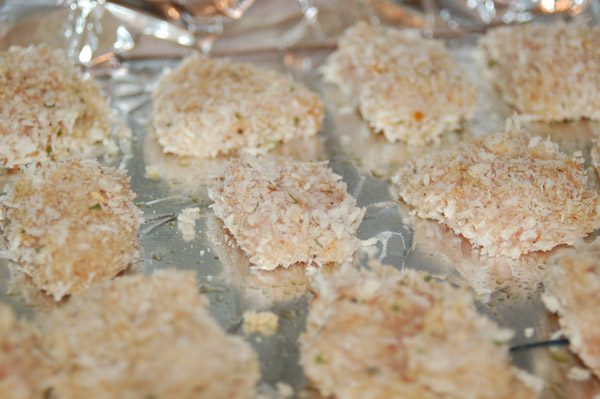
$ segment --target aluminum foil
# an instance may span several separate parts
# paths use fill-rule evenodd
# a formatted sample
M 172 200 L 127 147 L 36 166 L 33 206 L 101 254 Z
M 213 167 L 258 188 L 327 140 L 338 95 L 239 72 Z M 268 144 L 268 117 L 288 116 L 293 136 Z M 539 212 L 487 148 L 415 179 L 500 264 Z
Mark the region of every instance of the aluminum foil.
M 149 129 L 152 91 L 161 75 L 177 65 L 181 56 L 191 50 L 168 41 L 169 59 L 160 56 L 155 47 L 147 48 L 137 57 L 117 57 L 90 70 L 100 81 L 115 110 L 132 131 L 131 153 L 124 154 L 121 164 L 127 171 L 145 220 L 140 236 L 144 259 L 135 272 L 150 273 L 157 269 L 172 268 L 192 270 L 197 273 L 199 290 L 210 299 L 212 313 L 226 330 L 234 334 L 242 334 L 242 317 L 245 310 L 271 310 L 279 316 L 278 333 L 269 337 L 254 335 L 246 337 L 259 354 L 262 369 L 261 392 L 268 397 L 278 398 L 277 383 L 285 383 L 294 388 L 294 397 L 318 397 L 314 389 L 307 385 L 299 363 L 298 337 L 303 331 L 310 296 L 307 276 L 297 269 L 263 272 L 252 270 L 246 257 L 240 250 L 227 244 L 231 239 L 209 209 L 205 182 L 222 170 L 224 159 L 202 161 L 164 155 Z M 331 11 L 321 13 L 322 45 L 310 47 L 289 47 L 242 52 L 234 36 L 227 38 L 229 46 L 213 47 L 233 60 L 254 62 L 262 66 L 283 71 L 319 93 L 326 104 L 326 119 L 318 138 L 283 145 L 274 150 L 275 154 L 306 160 L 329 160 L 334 171 L 343 176 L 349 191 L 367 211 L 357 234 L 366 244 L 356 255 L 356 264 L 365 264 L 371 257 L 399 268 L 414 268 L 445 276 L 454 284 L 471 287 L 478 298 L 478 308 L 502 326 L 511 328 L 516 332 L 511 344 L 515 345 L 549 339 L 559 329 L 555 318 L 546 312 L 540 300 L 543 263 L 548 254 L 528 256 L 519 261 L 481 256 L 465 241 L 438 223 L 416 219 L 396 200 L 387 178 L 407 159 L 435 148 L 418 149 L 386 142 L 384 138 L 371 132 L 357 113 L 353 104 L 334 87 L 321 82 L 318 68 L 332 49 L 327 40 L 364 13 L 354 12 L 328 21 L 323 15 L 336 15 Z M 475 117 L 465 124 L 462 131 L 446 135 L 440 146 L 449 146 L 465 137 L 501 130 L 512 112 L 501 100 L 483 74 L 476 43 L 479 36 L 472 34 L 447 39 L 447 44 L 481 93 Z M 576 381 L 567 377 L 570 368 L 582 365 L 565 347 L 516 351 L 513 355 L 513 363 L 545 380 L 544 398 L 592 397 L 600 393 L 600 382 L 595 379 Z M 10 304 L 21 317 L 29 317 L 35 312 L 43 312 L 57 305 L 34 289 L 27 279 L 15 272 L 4 262 L 0 267 L 0 301 Z M 58 9 L 49 14 L 30 16 L 9 28 L 0 40 L 0 47 L 52 38 L 59 40 L 66 10 Z M 581 151 L 588 156 L 592 136 L 600 134 L 600 123 L 584 122 L 527 125 L 524 129 L 553 138 L 565 152 Z M 185 241 L 175 219 L 182 209 L 199 206 L 202 215 L 195 225 L 195 238 Z M 114 31 L 105 30 L 97 43 L 115 43 Z M 144 37 L 127 26 L 136 47 Z M 298 26 L 296 22 L 279 26 L 281 35 Z M 30 28 L 29 38 L 17 33 Z

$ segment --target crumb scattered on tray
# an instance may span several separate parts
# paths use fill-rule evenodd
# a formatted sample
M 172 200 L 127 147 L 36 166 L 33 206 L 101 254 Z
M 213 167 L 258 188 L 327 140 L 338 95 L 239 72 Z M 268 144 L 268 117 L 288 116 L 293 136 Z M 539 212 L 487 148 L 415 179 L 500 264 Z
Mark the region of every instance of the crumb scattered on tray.
M 324 114 L 323 104 L 317 95 L 292 79 L 277 71 L 260 68 L 250 64 L 220 60 L 194 55 L 184 60 L 181 65 L 162 78 L 154 95 L 152 123 L 159 141 L 166 153 L 203 158 L 208 158 L 239 151 L 255 154 L 271 150 L 277 143 L 290 141 L 294 138 L 313 136 L 319 131 Z
M 490 30 L 480 43 L 492 78 L 505 101 L 516 108 L 526 119 L 545 121 L 577 120 L 583 118 L 600 119 L 600 46 L 598 42 L 600 35 L 600 26 L 559 22 L 551 24 L 532 23 L 515 26 L 505 26 Z
M 287 267 L 298 263 L 324 265 L 330 263 L 341 263 L 349 259 L 360 245 L 356 232 L 366 210 L 357 207 L 355 199 L 346 192 L 346 184 L 323 163 L 310 163 L 281 159 L 244 157 L 230 161 L 223 176 L 217 179 L 209 190 L 209 196 L 215 202 L 211 207 L 234 237 L 236 242 L 257 268 L 271 270 L 279 266 Z
M 110 114 L 109 106 L 101 94 L 99 86 L 93 78 L 83 79 L 79 70 L 72 62 L 68 61 L 64 53 L 44 46 L 32 46 L 25 48 L 14 46 L 7 51 L 0 52 L 0 130 L 2 141 L 0 148 L 0 165 L 5 168 L 19 167 L 29 163 L 71 157 L 84 158 L 96 156 L 104 152 L 116 150 L 116 145 L 111 137 Z
M 512 332 L 498 327 L 488 319 L 477 312 L 471 295 L 466 290 L 458 289 L 427 274 L 406 269 L 402 272 L 388 266 L 374 266 L 370 269 L 342 268 L 334 278 L 317 279 L 315 287 L 317 294 L 309 310 L 306 331 L 301 337 L 301 361 L 308 379 L 323 395 L 344 398 L 480 398 L 535 398 L 537 387 L 530 386 L 530 376 L 522 377 L 523 372 L 513 368 L 510 363 L 507 341 L 511 338 Z
M 270 311 L 257 312 L 253 311 L 246 311 L 243 315 L 243 324 L 242 328 L 244 333 L 248 335 L 256 333 L 266 336 L 270 336 L 276 333 L 278 328 L 278 316 Z
M 160 169 L 155 165 L 150 165 L 145 167 L 145 177 L 151 180 L 160 180 L 161 176 Z
M 177 224 L 178 228 L 182 235 L 184 241 L 188 242 L 194 240 L 196 236 L 196 222 L 200 217 L 200 208 L 196 207 L 191 208 L 187 208 L 183 209 L 177 217 Z
M 484 254 L 517 258 L 524 254 L 536 251 L 546 251 L 562 244 L 572 244 L 589 233 L 600 227 L 599 195 L 588 187 L 588 179 L 582 158 L 576 155 L 570 157 L 560 151 L 557 145 L 538 136 L 531 137 L 525 133 L 508 132 L 487 135 L 480 138 L 467 139 L 455 147 L 415 159 L 402 167 L 392 180 L 396 185 L 400 198 L 413 207 L 418 216 L 436 220 L 447 225 L 455 232 L 464 236 Z
M 33 283 L 58 301 L 66 295 L 80 293 L 89 287 L 93 282 L 114 277 L 139 259 L 139 249 L 137 235 L 142 215 L 133 202 L 135 195 L 131 190 L 126 174 L 116 169 L 102 166 L 94 160 L 70 161 L 46 163 L 39 166 L 28 165 L 16 180 L 6 187 L 6 195 L 0 198 L 0 222 L 6 242 L 8 254 L 17 267 L 31 277 Z
M 570 368 L 566 376 L 570 379 L 578 381 L 586 381 L 590 379 L 592 374 L 590 370 L 584 368 L 578 367 L 574 367 Z
M 278 382 L 276 385 L 277 391 L 281 398 L 284 399 L 292 398 L 294 394 L 294 392 L 293 387 L 288 384 L 282 382 Z
M 438 141 L 443 132 L 457 129 L 461 121 L 473 113 L 477 96 L 476 90 L 465 78 L 457 63 L 441 41 L 422 38 L 417 32 L 384 27 L 375 27 L 364 22 L 359 22 L 344 32 L 338 43 L 338 50 L 331 55 L 322 69 L 325 80 L 336 84 L 344 91 L 356 97 L 359 109 L 363 117 L 376 132 L 382 132 L 389 142 L 402 141 L 416 146 Z
M 533 337 L 534 333 L 534 328 L 530 327 L 524 329 L 524 335 L 526 338 L 530 338 Z

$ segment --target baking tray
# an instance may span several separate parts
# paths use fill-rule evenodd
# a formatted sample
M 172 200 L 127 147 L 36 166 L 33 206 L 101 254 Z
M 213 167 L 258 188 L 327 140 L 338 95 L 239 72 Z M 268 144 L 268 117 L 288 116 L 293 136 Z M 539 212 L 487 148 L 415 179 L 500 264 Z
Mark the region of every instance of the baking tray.
M 163 155 L 148 126 L 151 109 L 151 93 L 160 76 L 178 64 L 179 58 L 148 57 L 129 60 L 91 71 L 99 80 L 114 109 L 131 130 L 131 153 L 125 153 L 119 163 L 128 173 L 145 221 L 140 234 L 144 260 L 134 271 L 149 274 L 158 269 L 175 268 L 197 272 L 199 290 L 210 299 L 212 313 L 228 332 L 241 335 L 243 313 L 248 310 L 270 310 L 279 316 L 279 328 L 274 336 L 251 335 L 246 337 L 259 354 L 262 372 L 260 391 L 267 397 L 281 397 L 276 385 L 283 382 L 293 388 L 295 397 L 318 397 L 316 391 L 307 385 L 299 363 L 298 337 L 303 332 L 310 296 L 307 276 L 299 269 L 253 272 L 243 252 L 227 245 L 228 236 L 210 210 L 205 183 L 222 169 L 224 159 L 201 161 Z M 519 261 L 481 256 L 467 242 L 436 222 L 414 219 L 404 205 L 395 200 L 388 178 L 407 158 L 430 151 L 437 147 L 419 149 L 386 142 L 384 138 L 371 132 L 348 98 L 334 87 L 323 83 L 317 70 L 332 50 L 331 46 L 316 47 L 309 50 L 284 50 L 228 55 L 231 60 L 251 62 L 286 72 L 321 95 L 326 105 L 326 115 L 322 130 L 317 138 L 278 147 L 273 153 L 303 160 L 329 160 L 331 168 L 343 177 L 349 191 L 367 211 L 357 234 L 366 244 L 355 256 L 356 265 L 363 265 L 371 257 L 398 268 L 413 268 L 445 276 L 454 284 L 472 287 L 478 299 L 477 308 L 500 325 L 514 330 L 513 346 L 555 338 L 558 327 L 556 319 L 547 313 L 540 299 L 543 263 L 548 254 L 528 256 Z M 475 115 L 460 131 L 446 135 L 439 146 L 448 146 L 466 137 L 501 130 L 512 112 L 500 99 L 484 76 L 476 45 L 477 34 L 447 39 L 447 44 L 473 82 L 479 87 L 480 95 Z M 545 380 L 544 398 L 568 398 L 591 397 L 600 394 L 600 382 L 594 378 L 579 382 L 568 377 L 569 370 L 582 364 L 564 347 L 514 351 L 512 358 L 515 365 Z M 13 273 L 2 260 L 0 266 L 0 302 L 9 303 L 22 318 L 57 306 L 35 290 L 24 277 Z M 525 129 L 552 138 L 566 152 L 582 151 L 589 166 L 589 150 L 592 136 L 600 134 L 600 123 L 584 122 L 524 125 Z M 181 209 L 199 207 L 202 215 L 196 224 L 196 237 L 190 241 L 184 241 L 175 220 Z M 159 173 L 159 177 L 146 174 L 154 167 Z

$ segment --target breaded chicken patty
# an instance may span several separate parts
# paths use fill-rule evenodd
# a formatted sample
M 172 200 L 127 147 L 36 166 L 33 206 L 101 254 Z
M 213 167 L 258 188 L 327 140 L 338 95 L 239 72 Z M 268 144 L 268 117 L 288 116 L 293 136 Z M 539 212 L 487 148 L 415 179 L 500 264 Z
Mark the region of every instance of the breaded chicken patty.
M 480 44 L 492 79 L 505 101 L 512 106 L 528 120 L 551 121 L 575 120 L 584 118 L 600 119 L 600 33 L 600 26 L 559 22 L 548 24 L 534 23 L 501 27 L 490 30 L 481 40 Z
M 98 283 L 85 293 L 47 315 L 40 316 L 38 322 L 43 334 L 43 344 L 55 367 L 53 378 L 53 391 L 60 399 L 134 399 L 160 398 L 179 399 L 243 399 L 256 397 L 255 386 L 259 377 L 259 366 L 255 353 L 242 338 L 227 335 L 212 317 L 203 298 L 198 291 L 197 282 L 193 273 L 162 270 L 151 276 L 135 275 Z
M 341 263 L 349 259 L 358 247 L 359 243 L 356 232 L 366 210 L 357 207 L 354 198 L 347 193 L 345 183 L 323 163 L 311 163 L 283 159 L 245 157 L 230 161 L 223 175 L 217 179 L 209 190 L 209 196 L 215 203 L 211 206 L 217 217 L 221 219 L 238 244 L 257 268 L 271 270 L 279 266 L 286 267 L 299 263 L 307 265 L 318 264 Z
M 317 295 L 310 307 L 306 331 L 301 338 L 301 363 L 308 378 L 323 394 L 346 399 L 385 399 L 392 398 L 521 399 L 538 397 L 536 391 L 522 379 L 522 373 L 511 367 L 506 342 L 511 336 L 510 330 L 501 330 L 492 322 L 477 312 L 471 295 L 466 291 L 437 280 L 426 274 L 409 270 L 400 271 L 388 266 L 376 266 L 369 270 L 344 269 L 332 278 L 319 278 L 315 287 Z
M 461 121 L 468 118 L 473 113 L 477 96 L 476 90 L 468 81 L 452 56 L 441 41 L 422 38 L 418 33 L 383 27 L 376 27 L 360 21 L 345 31 L 339 40 L 337 49 L 328 59 L 322 70 L 325 80 L 336 84 L 344 91 L 356 97 L 358 107 L 363 117 L 376 132 L 381 132 L 389 142 L 401 141 L 414 145 L 423 145 L 438 141 L 443 132 L 457 129 Z
M 19 269 L 31 277 L 33 283 L 58 301 L 66 295 L 77 294 L 87 289 L 93 282 L 113 277 L 125 270 L 139 259 L 138 231 L 142 215 L 133 202 L 135 196 L 130 187 L 128 178 L 123 171 L 100 165 L 96 160 L 70 161 L 45 163 L 39 166 L 29 165 L 6 189 L 6 195 L 0 198 L 0 221 L 9 256 Z
M 536 251 L 547 251 L 561 244 L 571 244 L 600 227 L 600 201 L 597 193 L 588 187 L 588 179 L 581 155 L 568 156 L 559 150 L 557 145 L 546 139 L 520 132 L 490 134 L 477 138 L 468 139 L 454 147 L 413 160 L 401 168 L 393 179 L 401 199 L 413 207 L 418 216 L 436 220 L 449 226 L 455 233 L 463 235 L 484 254 L 517 258 L 524 254 Z
M 277 71 L 260 68 L 251 64 L 234 62 L 193 55 L 184 60 L 179 66 L 162 78 L 153 96 L 152 126 L 165 153 L 202 158 L 211 158 L 221 154 L 241 152 L 255 154 L 268 151 L 281 142 L 287 142 L 295 138 L 313 136 L 319 131 L 324 114 L 323 104 L 317 95 L 292 79 Z
M 108 104 L 102 95 L 98 83 L 92 78 L 83 79 L 82 75 L 76 66 L 68 60 L 63 52 L 43 46 L 32 46 L 25 48 L 13 46 L 8 51 L 0 52 L 0 137 L 2 141 L 0 148 L 0 167 L 8 169 L 22 166 L 32 162 L 42 162 L 52 159 L 63 159 L 69 157 L 84 158 L 93 157 L 106 150 L 114 150 L 115 144 L 111 136 L 110 111 Z

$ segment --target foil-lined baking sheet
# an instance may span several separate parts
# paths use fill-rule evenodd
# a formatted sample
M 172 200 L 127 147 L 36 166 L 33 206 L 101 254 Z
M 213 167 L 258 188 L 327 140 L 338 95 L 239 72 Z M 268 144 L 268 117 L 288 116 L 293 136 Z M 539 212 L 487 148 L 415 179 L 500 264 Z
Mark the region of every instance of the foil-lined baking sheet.
M 480 94 L 476 115 L 458 131 L 446 135 L 438 147 L 413 148 L 400 144 L 389 144 L 382 136 L 373 134 L 358 114 L 352 102 L 335 87 L 323 83 L 317 70 L 333 48 L 328 40 L 319 46 L 271 50 L 216 52 L 234 60 L 251 62 L 287 73 L 322 95 L 326 106 L 326 117 L 319 137 L 283 145 L 273 150 L 274 154 L 305 160 L 329 160 L 334 171 L 343 176 L 349 191 L 367 211 L 357 234 L 366 244 L 355 256 L 356 265 L 364 264 L 372 258 L 399 268 L 419 269 L 447 277 L 453 284 L 471 287 L 478 298 L 478 308 L 502 326 L 513 328 L 515 335 L 510 344 L 519 345 L 551 339 L 558 330 L 557 320 L 546 312 L 540 298 L 545 261 L 550 254 L 532 254 L 518 261 L 481 256 L 468 242 L 438 223 L 412 217 L 405 206 L 396 201 L 388 178 L 408 158 L 451 145 L 466 137 L 501 130 L 514 113 L 501 100 L 483 73 L 484 69 L 477 48 L 478 34 L 465 34 L 448 38 L 446 42 L 468 76 L 479 88 Z M 123 58 L 89 69 L 99 80 L 113 107 L 132 132 L 130 153 L 125 152 L 119 164 L 127 170 L 145 220 L 140 236 L 144 260 L 132 272 L 151 273 L 156 269 L 173 268 L 192 270 L 197 273 L 199 290 L 210 299 L 212 313 L 229 333 L 242 334 L 242 314 L 248 310 L 270 310 L 279 316 L 278 332 L 272 336 L 251 335 L 246 337 L 259 354 L 262 369 L 261 392 L 268 397 L 281 397 L 276 384 L 285 383 L 293 388 L 295 397 L 318 397 L 316 391 L 307 384 L 299 364 L 298 336 L 302 333 L 310 299 L 309 280 L 304 270 L 296 268 L 266 272 L 253 270 L 244 254 L 235 246 L 209 208 L 205 182 L 221 172 L 225 159 L 197 160 L 163 154 L 150 129 L 151 93 L 161 75 L 178 65 L 180 56 L 191 50 L 179 47 L 166 58 L 151 48 L 138 57 Z M 600 382 L 592 377 L 584 382 L 568 378 L 569 370 L 582 365 L 564 346 L 515 351 L 512 358 L 515 365 L 545 380 L 544 398 L 583 398 L 600 395 Z M 33 288 L 25 277 L 15 272 L 3 260 L 0 269 L 0 301 L 10 304 L 20 316 L 29 317 L 35 312 L 43 312 L 56 305 Z M 552 138 L 566 152 L 582 151 L 589 160 L 591 138 L 600 134 L 600 122 L 583 122 L 523 125 L 523 129 Z M 37 41 L 44 29 L 55 34 L 61 31 L 62 8 L 47 14 L 27 17 L 24 26 L 12 22 L 0 44 L 4 48 L 12 43 L 25 44 L 29 38 L 14 34 L 30 26 L 38 26 L 30 41 Z M 182 209 L 198 206 L 202 214 L 195 226 L 195 238 L 185 241 L 176 220 Z M 355 16 L 332 20 L 332 24 L 350 24 Z M 590 167 L 590 177 L 597 180 Z

